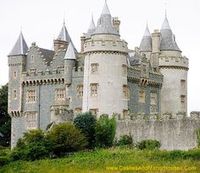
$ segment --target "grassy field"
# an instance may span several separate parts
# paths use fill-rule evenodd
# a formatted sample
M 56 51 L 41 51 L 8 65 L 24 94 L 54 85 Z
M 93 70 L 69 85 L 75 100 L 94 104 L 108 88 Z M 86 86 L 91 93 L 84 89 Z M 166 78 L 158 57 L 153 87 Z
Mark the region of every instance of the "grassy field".
M 132 172 L 153 172 L 155 173 L 160 172 L 167 173 L 176 172 L 184 173 L 188 172 L 191 173 L 195 172 L 200 173 L 200 155 L 198 155 L 194 158 L 183 158 L 179 156 L 180 152 L 176 153 L 170 154 L 170 152 L 162 151 L 143 151 L 135 149 L 123 148 L 112 148 L 110 149 L 100 149 L 95 151 L 87 152 L 79 152 L 67 157 L 59 159 L 52 159 L 40 160 L 31 162 L 23 161 L 19 161 L 13 162 L 0 168 L 0 173 L 109 173 Z

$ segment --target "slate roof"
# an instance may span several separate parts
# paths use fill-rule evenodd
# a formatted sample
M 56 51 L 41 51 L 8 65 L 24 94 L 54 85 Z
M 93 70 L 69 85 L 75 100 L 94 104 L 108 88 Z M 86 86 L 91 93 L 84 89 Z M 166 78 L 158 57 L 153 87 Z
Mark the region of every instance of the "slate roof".
M 73 60 L 77 59 L 76 58 L 75 51 L 73 46 L 71 42 L 70 43 L 68 46 L 68 48 L 65 54 L 65 55 L 64 59 Z
M 90 26 L 89 27 L 86 35 L 89 36 L 94 33 L 94 32 L 96 28 L 93 18 L 93 15 L 91 19 Z
M 20 32 L 20 34 L 13 48 L 9 54 L 9 56 L 20 55 L 25 55 L 27 53 L 28 49 L 28 47 L 26 42 L 23 36 L 22 32 Z
M 165 18 L 161 28 L 161 37 L 160 50 L 163 51 L 178 51 L 182 52 L 181 51 L 178 46 L 175 39 L 175 36 L 172 31 L 168 21 L 167 16 L 165 16 Z
M 49 65 L 53 58 L 55 52 L 51 50 L 40 48 L 39 49 L 39 53 L 40 51 L 42 58 L 43 56 L 43 60 L 44 58 L 47 63 L 47 65 Z
M 139 47 L 142 52 L 151 52 L 152 50 L 152 38 L 147 24 L 142 40 L 140 44 L 140 47 Z
M 112 16 L 111 16 L 106 0 L 103 8 L 102 13 L 97 23 L 97 26 L 95 31 L 94 34 L 110 34 L 119 35 L 119 34 L 115 28 L 113 27 L 112 20 Z

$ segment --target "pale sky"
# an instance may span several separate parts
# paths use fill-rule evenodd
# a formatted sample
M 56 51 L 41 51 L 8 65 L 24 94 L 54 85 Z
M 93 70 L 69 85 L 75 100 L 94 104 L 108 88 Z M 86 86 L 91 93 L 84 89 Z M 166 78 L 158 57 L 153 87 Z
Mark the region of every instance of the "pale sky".
M 53 39 L 56 38 L 62 26 L 63 18 L 65 18 L 68 31 L 77 49 L 80 50 L 80 37 L 82 33 L 87 31 L 91 18 L 91 14 L 93 13 L 95 24 L 102 11 L 104 0 L 0 0 L 0 66 L 0 85 L 5 85 L 8 81 L 8 72 L 7 57 L 18 37 L 21 27 L 28 46 L 30 46 L 32 42 L 36 42 L 39 47 L 51 49 L 53 44 Z M 160 29 L 161 26 L 164 19 L 165 8 L 166 8 L 169 22 L 174 34 L 176 35 L 176 40 L 184 55 L 189 58 L 190 69 L 188 75 L 188 111 L 200 111 L 200 53 L 200 0 L 107 0 L 107 2 L 113 17 L 118 17 L 121 21 L 121 37 L 128 42 L 128 47 L 131 49 L 139 45 L 142 38 L 147 21 L 151 32 L 155 29 Z

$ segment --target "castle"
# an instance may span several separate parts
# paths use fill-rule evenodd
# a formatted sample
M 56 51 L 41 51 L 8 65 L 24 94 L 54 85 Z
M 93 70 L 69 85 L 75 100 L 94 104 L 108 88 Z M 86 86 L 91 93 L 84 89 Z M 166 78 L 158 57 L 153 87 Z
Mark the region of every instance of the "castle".
M 187 83 L 188 59 L 184 57 L 176 42 L 175 37 L 170 27 L 168 20 L 166 15 L 160 31 L 156 29 L 151 35 L 147 25 L 139 48 L 132 50 L 127 47 L 127 42 L 120 38 L 120 20 L 116 17 L 112 17 L 106 1 L 96 26 L 92 18 L 91 23 L 87 32 L 81 36 L 81 52 L 77 51 L 64 24 L 57 39 L 54 40 L 54 50 L 49 50 L 38 47 L 34 42 L 29 49 L 21 32 L 19 38 L 8 56 L 9 76 L 8 112 L 12 119 L 12 126 L 11 145 L 15 146 L 17 141 L 26 130 L 38 128 L 46 129 L 49 124 L 54 122 L 71 121 L 78 113 L 82 112 L 91 111 L 97 118 L 102 114 L 107 114 L 111 116 L 116 113 L 120 119 L 125 119 L 130 113 L 141 114 L 145 115 L 170 113 L 174 118 L 180 113 L 187 114 Z

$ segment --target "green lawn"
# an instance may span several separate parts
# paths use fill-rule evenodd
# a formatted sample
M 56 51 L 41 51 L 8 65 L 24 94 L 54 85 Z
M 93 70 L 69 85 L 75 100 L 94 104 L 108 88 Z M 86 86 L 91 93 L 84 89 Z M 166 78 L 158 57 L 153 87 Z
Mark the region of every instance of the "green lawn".
M 19 161 L 11 163 L 0 168 L 0 173 L 62 173 L 83 173 L 81 172 L 90 173 L 96 173 L 94 172 L 103 173 L 110 173 L 129 172 L 161 172 L 165 173 L 172 172 L 179 172 L 183 173 L 190 172 L 200 172 L 200 155 L 195 157 L 195 159 L 189 158 L 184 158 L 176 157 L 178 154 L 174 154 L 175 157 L 170 157 L 168 158 L 164 156 L 169 154 L 169 152 L 163 151 L 143 151 L 135 149 L 121 148 L 112 148 L 110 149 L 100 149 L 95 151 L 89 152 L 79 152 L 73 155 L 64 158 L 58 159 L 49 159 L 30 162 L 24 161 Z M 139 169 L 138 171 L 135 170 Z

